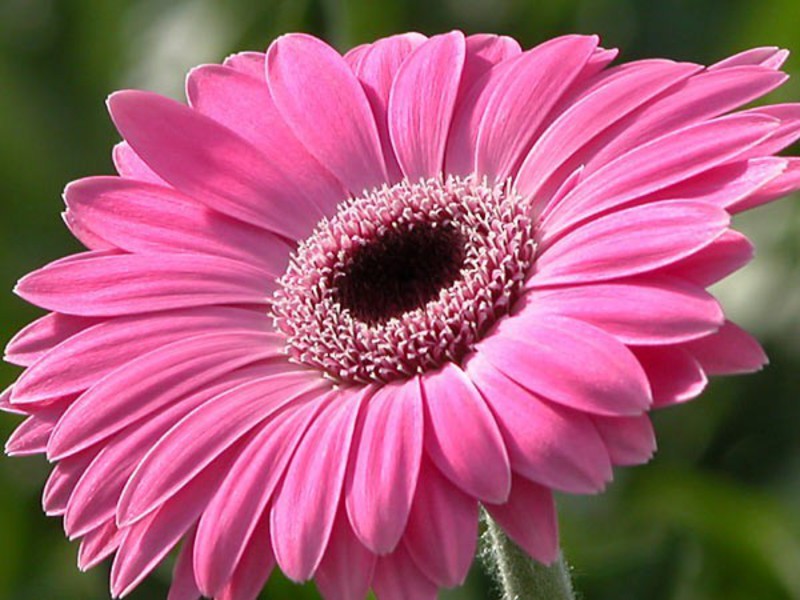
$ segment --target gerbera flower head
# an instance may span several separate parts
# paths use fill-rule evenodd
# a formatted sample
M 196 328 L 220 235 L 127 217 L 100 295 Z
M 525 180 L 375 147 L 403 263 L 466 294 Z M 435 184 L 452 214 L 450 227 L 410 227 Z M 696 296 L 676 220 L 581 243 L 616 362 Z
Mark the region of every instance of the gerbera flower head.
M 6 446 L 10 454 L 45 453 L 55 464 L 43 497 L 47 514 L 63 516 L 67 535 L 81 539 L 79 565 L 84 570 L 115 553 L 110 590 L 124 596 L 180 543 L 170 598 L 253 599 L 275 566 L 296 581 L 314 578 L 326 599 L 362 598 L 371 588 L 381 600 L 434 598 L 438 589 L 462 583 L 475 553 L 479 504 L 535 559 L 549 563 L 558 552 L 553 490 L 584 494 L 604 489 L 615 465 L 646 463 L 656 447 L 647 411 L 695 398 L 711 375 L 758 370 L 767 360 L 756 341 L 728 320 L 706 288 L 751 260 L 751 243 L 730 227 L 730 215 L 800 189 L 800 159 L 773 156 L 800 136 L 800 105 L 788 104 L 736 110 L 782 84 L 785 51 L 761 47 L 710 66 L 650 59 L 610 67 L 616 52 L 602 49 L 595 36 L 564 36 L 524 51 L 509 37 L 452 33 L 429 37 L 405 33 L 358 47 L 343 55 L 313 36 L 281 36 L 265 54 L 246 52 L 190 72 L 187 105 L 149 92 L 125 91 L 111 95 L 108 108 L 124 140 L 113 152 L 118 176 L 83 178 L 66 188 L 66 224 L 88 250 L 54 262 L 20 280 L 16 293 L 50 312 L 21 331 L 6 348 L 6 359 L 26 369 L 1 400 L 2 409 L 27 415 Z

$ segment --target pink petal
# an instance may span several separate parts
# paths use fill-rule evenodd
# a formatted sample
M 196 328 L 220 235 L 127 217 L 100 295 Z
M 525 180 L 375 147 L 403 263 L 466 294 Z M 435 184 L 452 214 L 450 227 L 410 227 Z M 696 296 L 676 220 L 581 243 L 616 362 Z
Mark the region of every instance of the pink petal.
M 6 347 L 4 360 L 22 366 L 29 366 L 51 349 L 82 330 L 98 323 L 100 319 L 82 317 L 53 313 L 49 313 L 26 326 L 13 337 Z
M 275 557 L 271 546 L 269 526 L 269 512 L 264 512 L 259 521 L 230 580 L 217 596 L 217 600 L 256 600 L 272 572 L 275 566 Z
M 286 576 L 295 581 L 302 581 L 310 578 L 318 567 L 328 543 L 341 497 L 356 422 L 363 403 L 374 390 L 369 387 L 359 390 L 344 388 L 316 418 L 300 443 L 285 476 L 283 483 L 275 498 L 270 518 L 273 546 L 278 563 Z
M 373 585 L 378 600 L 436 600 L 438 596 L 438 586 L 422 573 L 417 567 L 404 547 L 400 546 L 393 554 L 379 558 L 376 564 Z
M 783 173 L 769 182 L 756 192 L 749 196 L 727 206 L 727 209 L 733 214 L 748 210 L 788 195 L 800 190 L 800 158 L 794 157 L 789 157 L 786 159 L 787 167 Z
M 746 332 L 730 321 L 726 321 L 724 325 L 715 333 L 700 339 L 689 342 L 682 346 L 701 364 L 704 371 L 710 375 L 722 375 L 747 373 L 759 371 L 768 363 L 768 358 L 756 340 Z
M 14 291 L 27 301 L 48 310 L 84 316 L 111 316 L 219 304 L 264 304 L 277 284 L 262 270 L 241 262 L 215 256 L 188 254 L 149 256 L 124 254 L 98 257 L 88 255 L 69 262 L 55 262 L 23 277 L 18 283 Z
M 100 235 L 97 231 L 90 229 L 87 225 L 76 218 L 75 214 L 68 211 L 61 212 L 62 219 L 73 236 L 85 246 L 89 250 L 97 251 L 108 250 L 115 250 L 119 248 Z
M 731 115 L 674 132 L 637 148 L 587 176 L 559 206 L 544 219 L 545 239 L 550 239 L 576 223 L 640 197 L 684 180 L 725 162 L 757 143 L 777 127 L 777 122 L 767 117 Z
M 108 100 L 109 109 L 117 129 L 145 162 L 174 187 L 220 212 L 293 239 L 303 239 L 322 215 L 311 200 L 301 192 L 302 188 L 250 144 L 222 125 L 182 104 L 150 92 L 128 90 L 112 94 Z
M 358 59 L 353 65 L 353 70 L 360 80 L 369 101 L 379 134 L 384 158 L 389 176 L 388 183 L 394 183 L 400 180 L 402 176 L 391 142 L 387 117 L 390 92 L 396 73 L 410 53 L 428 38 L 418 33 L 406 33 L 383 38 L 372 44 L 365 45 L 358 55 Z M 344 58 L 349 61 L 348 55 Z
M 5 453 L 9 456 L 25 456 L 44 453 L 51 433 L 62 411 L 55 414 L 34 414 L 18 425 L 5 444 Z
M 232 68 L 216 65 L 204 65 L 191 71 L 187 80 L 187 96 L 192 107 L 199 112 L 210 117 L 233 131 L 256 147 L 277 170 L 292 174 L 292 178 L 303 191 L 303 195 L 311 200 L 324 215 L 331 216 L 335 211 L 337 204 L 347 197 L 347 193 L 340 182 L 311 155 L 296 137 L 280 115 L 264 79 L 262 54 L 262 73 L 258 79 L 241 73 Z
M 82 571 L 86 571 L 92 568 L 104 560 L 116 550 L 121 542 L 122 538 L 122 534 L 117 528 L 112 518 L 92 531 L 87 533 L 80 544 L 78 556 L 78 568 Z
M 580 227 L 561 238 L 543 252 L 536 263 L 537 270 L 527 284 L 528 288 L 554 285 L 582 284 L 641 274 L 675 262 L 704 248 L 725 232 L 730 222 L 730 217 L 723 209 L 700 202 L 686 201 L 664 201 L 651 205 L 638 206 L 603 216 Z
M 228 67 L 238 72 L 249 76 L 261 81 L 265 81 L 265 76 L 266 54 L 262 52 L 245 51 L 232 54 L 223 61 L 223 66 Z
M 463 371 L 453 363 L 447 363 L 439 371 L 425 373 L 421 380 L 426 409 L 425 447 L 429 455 L 440 470 L 467 494 L 488 502 L 501 503 L 505 501 L 510 491 L 511 477 L 508 455 L 503 439 L 492 414 L 483 398 Z
M 698 396 L 705 388 L 707 384 L 707 378 L 699 363 L 687 351 L 677 347 L 640 347 L 633 350 L 642 367 L 647 375 L 653 394 L 653 408 L 658 408 L 688 401 Z
M 230 464 L 231 455 L 228 454 L 206 468 L 174 497 L 145 519 L 130 527 L 126 528 L 123 539 L 112 566 L 111 575 L 111 590 L 113 595 L 120 597 L 128 594 L 155 568 L 173 547 L 189 530 L 198 518 Z
M 366 547 L 378 554 L 387 554 L 395 548 L 405 528 L 416 487 L 422 451 L 424 419 L 420 386 L 417 377 L 409 380 L 385 385 L 366 403 L 363 423 L 354 453 L 354 459 L 348 473 L 345 496 L 347 513 L 356 535 Z
M 518 42 L 510 37 L 491 34 L 474 34 L 466 37 L 466 56 L 461 81 L 461 94 L 465 93 L 490 69 L 496 64 L 520 55 L 522 51 Z
M 786 80 L 786 75 L 768 68 L 757 66 L 742 66 L 701 72 L 633 114 L 603 139 L 598 140 L 597 152 L 587 161 L 587 168 L 590 172 L 600 169 L 607 163 L 627 152 L 647 142 L 694 124 L 700 124 L 739 107 L 773 90 Z
M 754 257 L 754 248 L 750 241 L 742 234 L 733 230 L 729 230 L 699 251 L 658 271 L 658 272 L 684 279 L 703 287 L 709 286 L 717 282 L 746 265 Z
M 656 345 L 675 343 L 704 336 L 717 330 L 725 320 L 722 309 L 714 298 L 701 287 L 676 278 L 652 276 L 639 277 L 623 282 L 534 290 L 527 295 L 527 310 L 540 315 L 542 322 L 547 322 L 549 315 L 560 315 L 587 322 L 609 333 L 625 344 Z
M 21 375 L 15 387 L 14 401 L 18 403 L 34 403 L 82 391 L 92 386 L 105 376 L 134 359 L 168 344 L 209 331 L 238 329 L 266 333 L 271 327 L 265 315 L 254 311 L 225 307 L 203 307 L 168 312 L 115 318 L 87 328 L 63 342 L 42 356 Z
M 54 467 L 45 485 L 42 502 L 44 511 L 48 516 L 62 515 L 65 511 L 71 494 L 83 473 L 96 456 L 100 450 L 99 445 L 85 450 L 59 461 Z
M 508 450 L 512 471 L 546 486 L 572 493 L 593 493 L 601 490 L 612 477 L 611 466 L 607 452 L 593 424 L 585 414 L 546 402 L 520 386 L 492 365 L 482 353 L 478 352 L 469 358 L 466 365 L 466 373 L 479 389 L 495 416 Z
M 646 414 L 633 417 L 613 417 L 593 416 L 592 418 L 605 443 L 612 461 L 616 465 L 632 466 L 646 463 L 651 459 L 656 449 L 656 442 L 655 433 L 649 418 Z
M 198 407 L 175 424 L 147 453 L 129 479 L 117 505 L 117 520 L 122 527 L 140 520 L 178 492 L 193 477 L 270 415 L 310 393 L 317 395 L 321 382 L 313 381 L 306 372 L 289 372 L 260 378 L 254 378 L 216 396 Z
M 596 47 L 598 39 L 593 36 L 564 36 L 547 42 L 523 54 L 515 60 L 515 67 L 506 71 L 503 76 L 492 82 L 493 89 L 486 91 L 491 95 L 480 123 L 477 143 L 476 162 L 476 172 L 495 181 L 500 181 L 514 174 L 549 112 L 569 86 L 579 74 Z
M 552 563 L 558 556 L 558 527 L 556 509 L 552 493 L 548 489 L 515 475 L 512 484 L 512 490 L 507 502 L 500 505 L 486 504 L 485 508 L 490 515 L 503 529 L 509 537 L 536 561 L 546 564 Z
M 193 528 L 184 536 L 184 540 L 173 570 L 172 579 L 168 594 L 167 600 L 200 600 L 201 593 L 196 584 L 192 560 L 195 542 L 195 529 Z
M 283 274 L 292 248 L 280 238 L 261 229 L 233 219 L 199 204 L 176 190 L 114 177 L 91 177 L 71 183 L 65 190 L 65 200 L 71 216 L 87 228 L 98 232 L 117 247 L 133 253 L 154 254 L 185 252 L 216 255 L 254 265 L 275 276 Z
M 530 391 L 547 399 L 586 412 L 616 416 L 641 414 L 651 405 L 651 395 L 646 377 L 639 364 L 629 350 L 613 337 L 590 325 L 564 317 L 549 316 L 545 321 L 535 314 L 523 312 L 500 321 L 499 326 L 477 345 L 477 351 L 485 354 L 486 358 L 493 366 Z
M 347 600 L 366 597 L 371 583 L 377 556 L 370 552 L 358 539 L 351 528 L 345 511 L 340 509 L 333 528 L 327 550 L 319 566 L 315 579 L 322 596 L 327 600 Z
M 50 439 L 48 450 L 50 460 L 59 460 L 109 436 L 139 419 L 161 410 L 175 400 L 238 368 L 278 355 L 278 349 L 271 344 L 274 340 L 270 335 L 235 331 L 193 337 L 176 342 L 135 359 L 103 379 L 73 403 L 59 422 Z
M 404 544 L 420 571 L 428 578 L 443 587 L 453 587 L 462 583 L 466 577 L 475 553 L 478 525 L 478 506 L 476 501 L 462 492 L 452 484 L 428 461 L 423 461 L 418 486 L 407 529 L 403 539 Z M 379 584 L 381 565 L 379 561 L 376 577 L 376 589 L 383 587 Z M 420 584 L 418 576 L 417 581 L 410 584 Z
M 289 461 L 311 421 L 328 401 L 328 395 L 314 401 L 282 412 L 259 428 L 241 452 L 200 520 L 194 560 L 198 583 L 205 594 L 210 597 L 218 595 L 233 574 L 253 535 L 260 518 L 268 509 L 268 503 L 282 478 Z
M 0 411 L 6 412 L 12 414 L 24 415 L 29 414 L 25 411 L 21 410 L 19 406 L 15 406 L 11 404 L 11 397 L 13 393 L 13 384 L 0 393 Z
M 779 69 L 788 56 L 788 51 L 772 46 L 770 47 L 760 47 L 747 50 L 736 54 L 720 61 L 708 67 L 709 71 L 738 66 L 749 65 L 758 65 L 765 66 L 772 69 Z
M 455 104 L 465 57 L 465 42 L 462 32 L 455 31 L 433 37 L 414 50 L 397 71 L 391 91 L 388 108 L 388 121 L 391 140 L 399 164 L 407 179 L 414 181 L 439 175 L 442 171 L 446 143 Z
M 108 440 L 99 454 L 85 470 L 70 497 L 64 519 L 64 529 L 70 537 L 77 537 L 97 526 L 102 522 L 115 517 L 117 505 L 126 483 L 137 465 L 145 455 L 168 430 L 193 409 L 219 394 L 230 389 L 254 374 L 251 369 L 244 369 L 233 373 L 203 387 L 195 393 L 191 393 L 154 415 L 132 424 Z
M 672 85 L 687 78 L 700 67 L 691 64 L 681 63 L 641 61 L 630 64 L 615 77 L 609 77 L 591 93 L 584 96 L 560 115 L 538 139 L 520 167 L 516 182 L 518 191 L 524 196 L 534 199 L 547 181 L 575 153 L 599 133 L 633 110 Z
M 362 191 L 379 186 L 388 179 L 378 131 L 367 98 L 356 77 L 342 57 L 331 47 L 314 37 L 303 34 L 289 34 L 281 37 L 272 43 L 267 53 L 267 78 L 272 96 L 279 111 L 296 136 L 315 157 L 338 178 L 353 195 L 360 195 Z
M 144 162 L 129 145 L 128 143 L 123 141 L 115 145 L 113 149 L 112 156 L 115 167 L 120 176 L 129 179 L 160 185 L 169 185 Z
M 760 115 L 778 119 L 780 123 L 779 127 L 766 139 L 756 146 L 749 150 L 745 157 L 756 157 L 778 153 L 794 143 L 800 138 L 800 103 L 787 103 L 763 106 L 743 112 L 743 114 Z
M 741 201 L 757 191 L 783 173 L 787 166 L 787 159 L 773 157 L 764 157 L 728 163 L 656 192 L 643 198 L 640 203 L 646 203 L 658 200 L 677 198 L 691 200 L 696 199 L 726 208 Z

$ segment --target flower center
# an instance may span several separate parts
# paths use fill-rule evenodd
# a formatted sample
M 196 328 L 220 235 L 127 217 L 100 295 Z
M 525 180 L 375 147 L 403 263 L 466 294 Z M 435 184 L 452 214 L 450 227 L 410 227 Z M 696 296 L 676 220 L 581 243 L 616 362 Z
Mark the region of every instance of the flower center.
M 343 203 L 331 219 L 324 219 L 296 250 L 271 302 L 275 327 L 286 336 L 286 351 L 292 361 L 319 369 L 330 378 L 343 382 L 385 382 L 437 368 L 447 361 L 459 362 L 496 320 L 506 314 L 518 295 L 535 255 L 532 220 L 522 211 L 520 199 L 508 182 L 491 186 L 484 182 L 451 176 L 444 180 L 436 179 L 384 187 Z
M 390 229 L 375 239 L 354 250 L 343 270 L 334 275 L 334 293 L 344 309 L 349 310 L 355 318 L 370 324 L 379 324 L 414 309 L 423 307 L 443 289 L 458 279 L 465 256 L 465 237 L 451 224 L 423 222 L 409 223 L 407 229 Z

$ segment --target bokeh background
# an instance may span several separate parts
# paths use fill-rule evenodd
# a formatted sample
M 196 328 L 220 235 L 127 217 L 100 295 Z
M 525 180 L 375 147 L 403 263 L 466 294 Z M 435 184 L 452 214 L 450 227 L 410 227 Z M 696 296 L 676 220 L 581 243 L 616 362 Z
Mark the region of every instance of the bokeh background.
M 32 269 L 79 248 L 59 220 L 63 184 L 82 175 L 111 173 L 110 148 L 117 138 L 104 109 L 104 97 L 116 88 L 139 87 L 181 98 L 185 71 L 199 63 L 221 61 L 229 52 L 246 49 L 263 50 L 274 37 L 286 31 L 308 31 L 323 37 L 341 49 L 397 31 L 418 30 L 428 34 L 456 28 L 469 32 L 490 31 L 512 35 L 528 46 L 566 32 L 599 33 L 605 46 L 622 48 L 622 60 L 656 56 L 709 63 L 750 46 L 777 45 L 796 51 L 786 69 L 800 77 L 800 3 L 796 0 L 265 0 L 61 0 L 0 0 L 0 342 L 5 343 L 19 328 L 39 314 L 10 293 L 15 280 Z M 792 198 L 738 219 L 738 225 L 758 243 L 757 260 L 718 289 L 728 312 L 763 341 L 773 362 L 762 374 L 714 382 L 701 400 L 655 415 L 661 450 L 649 466 L 618 472 L 615 483 L 600 497 L 559 498 L 563 544 L 574 571 L 577 586 L 585 600 L 800 600 L 800 198 Z M 64 540 L 60 522 L 42 515 L 39 499 L 48 468 L 43 458 L 0 459 L 0 598 L 7 600 L 90 600 L 107 598 L 108 563 L 82 575 L 74 567 L 77 545 Z M 492 585 L 477 563 L 465 587 L 441 594 L 446 600 L 496 598 Z M 299 588 L 274 575 L 264 598 L 318 599 L 312 585 Z M 168 564 L 148 579 L 130 598 L 144 600 L 166 597 Z M 771 96 L 771 101 L 800 101 L 800 86 L 796 78 Z M 4 439 L 20 419 L 0 414 L 0 434 Z M 0 387 L 9 384 L 18 372 L 9 365 L 0 365 Z

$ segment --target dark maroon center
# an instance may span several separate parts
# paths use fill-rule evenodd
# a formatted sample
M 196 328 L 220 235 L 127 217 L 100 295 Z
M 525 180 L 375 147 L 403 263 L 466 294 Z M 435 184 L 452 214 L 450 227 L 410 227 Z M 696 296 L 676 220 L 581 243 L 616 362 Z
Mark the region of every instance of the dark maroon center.
M 358 319 L 370 324 L 381 323 L 424 305 L 437 296 L 440 290 L 448 286 L 458 279 L 465 256 L 465 237 L 451 225 L 420 222 L 404 230 L 391 229 L 379 237 L 356 249 L 349 258 L 344 269 L 334 277 L 338 302 Z

